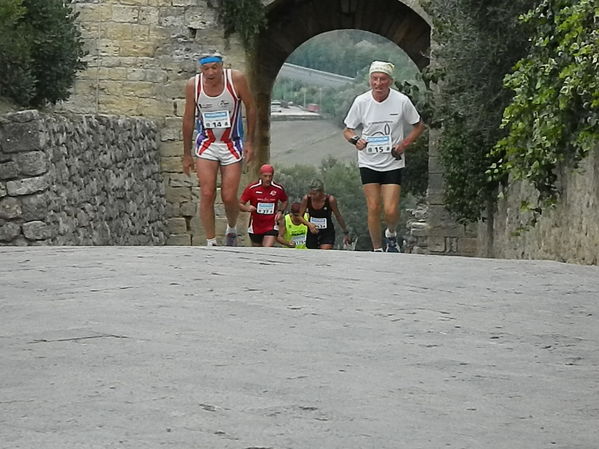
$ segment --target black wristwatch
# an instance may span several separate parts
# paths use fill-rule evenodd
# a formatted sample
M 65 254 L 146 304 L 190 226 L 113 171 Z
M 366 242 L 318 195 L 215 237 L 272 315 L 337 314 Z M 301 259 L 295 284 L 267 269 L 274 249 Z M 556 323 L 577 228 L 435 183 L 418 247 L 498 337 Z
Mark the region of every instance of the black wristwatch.
M 355 146 L 360 139 L 361 137 L 357 135 L 355 135 L 348 140 L 351 144 Z

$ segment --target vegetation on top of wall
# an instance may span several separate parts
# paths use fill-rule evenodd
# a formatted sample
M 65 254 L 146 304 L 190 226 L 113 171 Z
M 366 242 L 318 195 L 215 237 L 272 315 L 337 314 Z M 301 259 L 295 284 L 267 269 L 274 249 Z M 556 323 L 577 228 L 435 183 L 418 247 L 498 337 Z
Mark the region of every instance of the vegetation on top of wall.
M 532 46 L 528 55 L 517 63 L 513 72 L 505 78 L 505 85 L 514 92 L 514 99 L 504 111 L 502 126 L 508 133 L 497 145 L 493 154 L 500 159 L 488 172 L 494 177 L 510 175 L 515 179 L 528 180 L 539 192 L 538 200 L 524 200 L 521 209 L 532 212 L 529 221 L 522 226 L 534 225 L 545 208 L 555 205 L 559 198 L 559 189 L 557 183 L 557 169 L 562 166 L 576 167 L 578 162 L 597 145 L 599 137 L 599 6 L 594 0 L 542 0 L 537 6 L 522 17 L 523 22 L 533 27 L 535 32 L 532 38 Z
M 510 2 L 469 0 L 429 0 L 424 4 L 434 21 L 436 47 L 433 53 L 437 66 L 427 74 L 434 81 L 439 81 L 434 106 L 434 122 L 440 125 L 439 146 L 439 155 L 444 171 L 445 184 L 444 197 L 446 206 L 458 221 L 464 223 L 476 221 L 483 217 L 487 205 L 496 199 L 497 179 L 490 179 L 486 173 L 491 164 L 497 162 L 497 156 L 490 155 L 490 151 L 505 132 L 500 129 L 502 112 L 511 99 L 511 93 L 502 86 L 503 78 L 518 59 L 525 55 L 528 43 L 524 25 L 518 21 L 518 16 L 529 9 L 530 0 L 514 0 Z
M 238 33 L 246 50 L 252 51 L 255 46 L 255 38 L 262 29 L 266 27 L 266 15 L 264 6 L 260 0 L 220 0 L 219 19 L 223 25 L 225 32 L 225 38 L 229 37 L 234 33 Z
M 71 6 L 61 0 L 4 0 L 0 6 L 0 96 L 8 98 L 22 106 L 40 107 L 48 103 L 54 104 L 68 98 L 77 72 L 85 68 L 83 42 L 75 22 L 77 15 L 73 13 Z

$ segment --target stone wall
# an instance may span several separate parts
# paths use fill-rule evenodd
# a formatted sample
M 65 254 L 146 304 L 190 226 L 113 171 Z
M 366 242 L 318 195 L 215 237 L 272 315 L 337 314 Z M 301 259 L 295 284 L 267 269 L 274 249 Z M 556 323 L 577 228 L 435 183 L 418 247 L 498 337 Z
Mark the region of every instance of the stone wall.
M 530 186 L 520 182 L 512 182 L 505 192 L 505 199 L 500 201 L 490 222 L 479 225 L 480 255 L 492 257 L 526 259 L 549 259 L 567 262 L 586 264 L 597 264 L 599 260 L 599 148 L 584 160 L 576 172 L 566 169 L 559 175 L 561 198 L 556 208 L 543 214 L 538 224 L 534 228 L 514 236 L 522 220 L 526 219 L 519 207 L 522 200 L 534 197 L 534 190 Z
M 0 117 L 0 245 L 162 245 L 166 239 L 166 201 L 160 172 L 157 127 L 150 120 L 101 115 L 73 115 L 43 114 L 36 111 L 24 111 Z

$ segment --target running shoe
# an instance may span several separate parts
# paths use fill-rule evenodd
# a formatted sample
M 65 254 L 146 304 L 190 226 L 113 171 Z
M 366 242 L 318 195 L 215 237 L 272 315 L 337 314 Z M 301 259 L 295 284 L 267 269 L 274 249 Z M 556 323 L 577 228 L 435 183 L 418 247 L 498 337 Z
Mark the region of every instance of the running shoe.
M 232 232 L 226 234 L 225 243 L 226 246 L 236 247 L 238 244 L 238 237 L 236 233 Z
M 397 253 L 399 253 L 399 251 L 397 243 L 397 237 L 387 237 L 386 240 L 386 252 Z

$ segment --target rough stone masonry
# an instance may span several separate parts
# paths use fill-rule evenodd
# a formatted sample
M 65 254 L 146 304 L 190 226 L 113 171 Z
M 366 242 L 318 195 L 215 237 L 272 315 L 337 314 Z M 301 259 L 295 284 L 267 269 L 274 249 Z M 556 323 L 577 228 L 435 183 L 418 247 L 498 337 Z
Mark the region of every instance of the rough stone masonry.
M 128 118 L 104 115 L 48 115 L 33 111 L 24 111 L 0 117 L 0 245 L 163 245 L 166 240 L 166 204 L 164 188 L 160 174 L 157 130 L 152 121 L 140 118 Z

